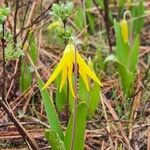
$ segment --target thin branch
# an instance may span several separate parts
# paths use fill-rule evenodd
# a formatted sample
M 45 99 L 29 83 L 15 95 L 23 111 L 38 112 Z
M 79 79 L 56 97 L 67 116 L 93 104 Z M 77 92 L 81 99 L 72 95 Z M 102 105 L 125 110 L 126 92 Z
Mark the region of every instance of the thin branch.
M 150 69 L 150 63 L 149 65 L 142 80 L 142 85 L 144 85 L 144 88 L 143 86 L 139 86 L 141 87 L 136 91 L 137 92 L 130 96 L 132 97 L 129 98 L 134 98 L 142 89 L 143 91 L 143 87 L 144 89 L 150 81 L 150 79 L 148 79 L 145 83 L 146 78 L 147 79 Z
M 104 4 L 105 18 L 104 17 L 106 29 L 107 34 L 108 42 L 110 50 L 111 53 L 112 51 L 112 46 L 110 38 L 110 34 L 109 36 L 110 32 L 110 28 L 109 21 L 109 13 L 108 0 L 104 0 Z
M 47 13 L 47 11 L 49 11 L 53 4 L 54 3 L 56 3 L 60 0 L 53 0 L 50 4 L 46 10 L 45 10 L 32 21 L 28 26 L 21 28 L 19 32 L 16 36 L 20 35 L 21 32 L 32 27 L 36 24 L 40 22 L 44 19 L 50 15 L 45 13 Z M 46 15 L 45 16 L 45 14 L 46 14 Z
M 3 22 L 2 27 L 2 31 L 3 29 L 2 34 L 2 40 L 1 38 L 2 45 L 3 59 L 3 64 L 2 62 L 3 66 L 3 82 L 2 95 L 2 100 L 5 101 L 5 81 L 6 77 L 5 68 L 6 61 L 5 63 L 5 38 L 4 40 L 5 33 L 5 29 L 4 25 L 5 27 L 5 22 Z
M 16 47 L 17 39 L 16 32 L 17 20 L 18 8 L 19 4 L 19 0 L 16 0 L 15 12 L 14 17 L 14 49 Z
M 27 5 L 25 11 L 25 15 L 24 15 L 21 28 L 25 27 L 24 26 L 24 25 L 28 11 L 29 7 L 31 2 L 30 1 L 32 0 L 29 0 L 27 3 Z
M 29 135 L 28 134 L 26 131 L 26 130 L 19 122 L 14 115 L 12 111 L 13 110 L 9 110 L 11 109 L 6 105 L 6 103 L 0 99 L 0 105 L 4 110 L 7 114 L 13 123 L 14 123 L 17 128 L 17 129 L 20 134 L 20 136 L 21 134 L 23 138 L 27 143 L 28 146 L 28 142 L 29 143 L 32 149 L 35 150 L 39 150 L 39 148 L 37 144 L 33 138 Z

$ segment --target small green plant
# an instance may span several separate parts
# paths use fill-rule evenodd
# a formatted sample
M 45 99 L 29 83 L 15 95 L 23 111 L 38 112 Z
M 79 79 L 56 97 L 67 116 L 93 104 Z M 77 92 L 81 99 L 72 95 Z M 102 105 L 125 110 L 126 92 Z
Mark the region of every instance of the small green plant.
M 112 61 L 116 63 L 117 65 L 117 69 L 119 73 L 121 80 L 122 89 L 127 99 L 128 98 L 130 97 L 132 93 L 132 89 L 133 85 L 136 75 L 136 69 L 138 61 L 139 47 L 139 36 L 137 35 L 133 43 L 131 43 L 128 35 L 129 35 L 128 23 L 127 22 L 124 15 L 124 18 L 120 23 L 115 20 L 114 23 L 115 32 L 116 36 L 116 48 L 115 55 L 111 55 L 106 58 L 105 62 Z
M 6 19 L 10 12 L 10 8 L 5 6 L 1 6 L 3 7 L 0 7 L 0 24 L 2 24 Z

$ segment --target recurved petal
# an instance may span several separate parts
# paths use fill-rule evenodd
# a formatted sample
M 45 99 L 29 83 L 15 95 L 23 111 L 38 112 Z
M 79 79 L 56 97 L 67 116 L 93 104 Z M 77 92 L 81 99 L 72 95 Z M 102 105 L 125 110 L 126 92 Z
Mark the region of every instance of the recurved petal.
M 83 70 L 83 69 L 80 65 L 79 69 L 79 73 L 81 76 L 83 80 L 88 91 L 89 91 L 89 84 L 87 76 Z
M 50 84 L 54 81 L 60 72 L 64 67 L 66 63 L 66 58 L 64 57 L 63 56 L 61 60 L 58 64 L 58 65 L 51 76 L 50 77 L 42 89 L 43 90 L 44 89 Z
M 75 94 L 73 89 L 72 76 L 72 67 L 73 67 L 72 63 L 68 65 L 68 77 L 69 85 L 71 92 L 73 96 L 74 98 L 75 96 Z
M 81 54 L 77 53 L 77 62 L 79 65 L 79 69 L 82 65 L 82 71 L 83 69 L 82 73 L 83 72 L 86 74 L 96 82 L 100 85 L 102 86 L 101 82 L 99 80 L 96 75 L 89 67 L 84 60 L 80 55 Z
M 67 76 L 67 67 L 63 69 L 62 73 L 62 77 L 60 85 L 60 90 L 59 88 L 60 92 L 61 92 L 66 80 Z

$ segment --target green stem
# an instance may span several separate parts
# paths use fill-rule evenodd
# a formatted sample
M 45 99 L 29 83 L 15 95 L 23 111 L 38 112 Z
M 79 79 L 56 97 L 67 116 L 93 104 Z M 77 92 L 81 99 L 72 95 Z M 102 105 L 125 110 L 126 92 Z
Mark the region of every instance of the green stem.
M 76 121 L 77 107 L 77 52 L 75 48 L 75 70 L 74 68 L 75 72 L 74 70 L 75 78 L 75 84 L 74 88 L 75 94 L 74 105 L 73 120 L 72 134 L 71 145 L 71 150 L 74 150 L 74 145 L 75 137 L 76 125 Z
M 69 118 L 69 81 L 67 79 L 67 90 L 66 103 L 66 126 L 67 126 Z

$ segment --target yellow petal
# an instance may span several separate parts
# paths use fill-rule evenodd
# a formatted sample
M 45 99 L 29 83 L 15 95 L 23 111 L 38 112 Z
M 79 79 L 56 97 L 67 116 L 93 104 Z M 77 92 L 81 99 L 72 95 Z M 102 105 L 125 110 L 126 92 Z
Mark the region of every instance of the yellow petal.
M 85 84 L 88 91 L 89 91 L 89 84 L 87 76 L 85 73 L 84 71 L 83 73 L 83 69 L 80 65 L 79 69 L 79 73 L 81 76 Z
M 72 63 L 70 61 L 71 64 L 68 65 L 68 77 L 69 85 L 71 92 L 73 96 L 74 98 L 75 96 L 75 94 L 73 89 L 72 76 L 72 67 L 73 67 Z
M 121 31 L 124 43 L 127 43 L 128 41 L 128 25 L 126 20 L 124 18 L 120 23 Z
M 100 85 L 102 86 L 102 85 L 96 75 L 89 67 L 84 60 L 80 55 L 81 54 L 77 53 L 77 62 L 79 65 L 79 69 L 82 65 L 82 72 L 84 72 L 86 74 Z
M 42 89 L 42 90 L 46 88 L 50 83 L 51 85 L 51 81 L 52 83 L 56 78 L 60 72 L 64 67 L 66 63 L 66 57 L 63 56 L 61 60 L 55 70 L 46 83 Z
M 74 55 L 74 51 L 75 49 L 74 45 L 69 43 L 66 47 L 64 51 L 64 54 L 70 54 Z
M 61 92 L 66 80 L 67 76 L 67 67 L 63 69 L 62 73 L 62 77 L 60 85 L 60 90 L 59 88 L 60 92 Z

